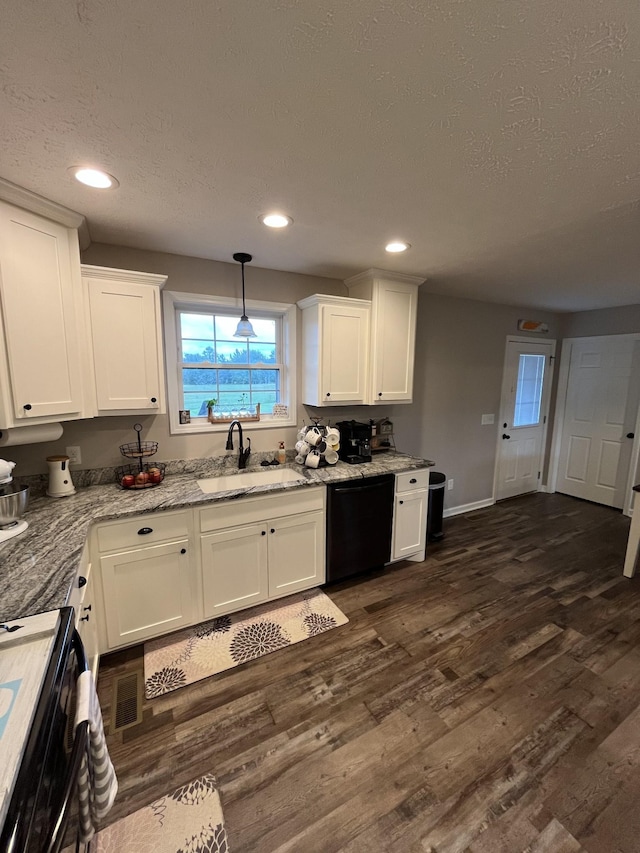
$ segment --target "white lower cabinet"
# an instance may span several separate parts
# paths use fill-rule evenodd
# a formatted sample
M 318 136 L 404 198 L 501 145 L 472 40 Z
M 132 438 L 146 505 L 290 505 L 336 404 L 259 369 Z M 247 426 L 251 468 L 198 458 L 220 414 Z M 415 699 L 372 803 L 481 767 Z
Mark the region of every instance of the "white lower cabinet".
M 199 509 L 141 515 L 98 525 L 93 529 L 90 540 L 96 592 L 93 608 L 97 617 L 100 651 L 104 652 L 130 645 L 221 615 L 237 611 L 322 584 L 325 580 L 325 489 L 310 488 L 213 504 Z M 199 550 L 194 546 L 199 528 Z
M 269 593 L 267 558 L 267 536 L 265 524 L 254 524 L 203 535 L 201 539 L 204 609 L 205 619 L 232 611 L 252 606 L 267 600 Z
M 204 605 L 205 618 L 232 612 L 324 583 L 323 513 L 319 511 L 272 519 L 259 523 L 203 535 L 201 541 Z
M 324 513 L 319 511 L 277 519 L 270 523 L 268 539 L 269 573 L 269 598 L 275 598 L 288 595 L 324 583 L 325 579 L 324 552 Z
M 394 512 L 395 522 L 394 530 L 392 559 L 396 560 L 411 556 L 420 551 L 425 549 L 426 539 L 426 532 L 427 492 L 423 490 L 396 496 Z
M 93 567 L 98 569 L 96 580 L 100 648 L 102 652 L 139 642 L 193 624 L 198 618 L 198 586 L 197 567 L 192 554 L 192 513 L 181 512 L 153 513 L 97 526 L 92 533 L 91 542 Z
M 109 648 L 130 644 L 181 628 L 193 623 L 194 607 L 188 540 L 162 544 L 116 554 L 107 555 L 100 557 L 100 567 L 105 606 L 105 626 Z
M 396 476 L 393 525 L 392 550 L 392 561 L 403 559 L 423 560 L 425 556 L 428 501 L 428 490 L 429 474 L 428 469 L 421 469 Z

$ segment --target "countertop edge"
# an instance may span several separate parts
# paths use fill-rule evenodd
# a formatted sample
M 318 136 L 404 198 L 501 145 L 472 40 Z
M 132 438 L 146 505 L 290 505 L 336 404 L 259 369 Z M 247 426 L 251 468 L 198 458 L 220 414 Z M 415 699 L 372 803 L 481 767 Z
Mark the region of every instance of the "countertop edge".
M 0 621 L 13 620 L 64 606 L 67 602 L 92 525 L 157 512 L 203 507 L 211 504 L 318 486 L 347 480 L 360 479 L 385 473 L 397 474 L 435 465 L 430 460 L 394 453 L 369 463 L 355 466 L 344 463 L 321 469 L 309 469 L 293 464 L 285 466 L 304 474 L 304 480 L 280 484 L 259 486 L 211 494 L 204 494 L 197 485 L 198 475 L 180 474 L 167 477 L 159 487 L 137 491 L 122 490 L 115 484 L 78 487 L 76 494 L 63 498 L 42 497 L 34 499 L 24 516 L 30 525 L 24 533 L 0 545 L 0 584 L 4 591 L 0 603 Z

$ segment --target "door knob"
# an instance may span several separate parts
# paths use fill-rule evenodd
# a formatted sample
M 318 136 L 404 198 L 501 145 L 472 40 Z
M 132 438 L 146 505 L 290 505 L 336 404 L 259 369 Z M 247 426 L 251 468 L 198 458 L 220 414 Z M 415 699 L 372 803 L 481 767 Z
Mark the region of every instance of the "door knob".
M 630 432 L 626 434 L 627 439 L 628 438 L 633 439 L 635 436 L 633 432 Z
M 510 439 L 510 435 L 503 433 L 502 438 L 503 439 Z

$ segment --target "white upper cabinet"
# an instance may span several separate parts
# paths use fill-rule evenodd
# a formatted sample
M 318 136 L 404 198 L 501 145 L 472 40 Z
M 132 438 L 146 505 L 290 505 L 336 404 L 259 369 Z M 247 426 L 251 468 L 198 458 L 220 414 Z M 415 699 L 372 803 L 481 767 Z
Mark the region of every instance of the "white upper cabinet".
M 370 367 L 366 404 L 383 404 L 412 401 L 418 290 L 424 279 L 413 276 L 372 269 L 344 281 L 352 297 L 371 300 Z
M 31 422 L 42 423 L 86 417 L 83 389 L 82 356 L 84 351 L 82 333 L 82 296 L 78 237 L 77 230 L 42 216 L 0 201 L 0 404 L 0 429 Z
M 159 293 L 167 276 L 83 265 L 82 273 L 85 289 L 92 348 L 93 376 L 95 385 L 96 413 L 100 415 L 131 413 L 162 413 L 166 412 L 164 387 L 160 298 Z
M 370 302 L 364 300 L 320 295 L 313 295 L 297 303 L 302 310 L 303 364 L 303 402 L 308 405 L 325 406 L 363 404 L 366 398 L 367 389 L 370 315 Z

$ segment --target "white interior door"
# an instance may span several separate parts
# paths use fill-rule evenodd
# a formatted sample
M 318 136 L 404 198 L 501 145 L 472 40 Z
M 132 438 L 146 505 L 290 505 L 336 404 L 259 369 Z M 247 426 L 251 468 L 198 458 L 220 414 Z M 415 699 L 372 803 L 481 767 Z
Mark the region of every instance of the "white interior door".
M 499 424 L 495 495 L 498 500 L 538 490 L 542 465 L 547 422 L 555 341 L 535 342 L 524 339 L 508 339 L 507 343 L 503 381 L 501 412 Z
M 623 508 L 629 473 L 637 415 L 640 380 L 640 335 L 625 335 L 577 339 L 570 344 L 569 370 L 558 466 L 556 489 L 560 492 L 617 508 Z

